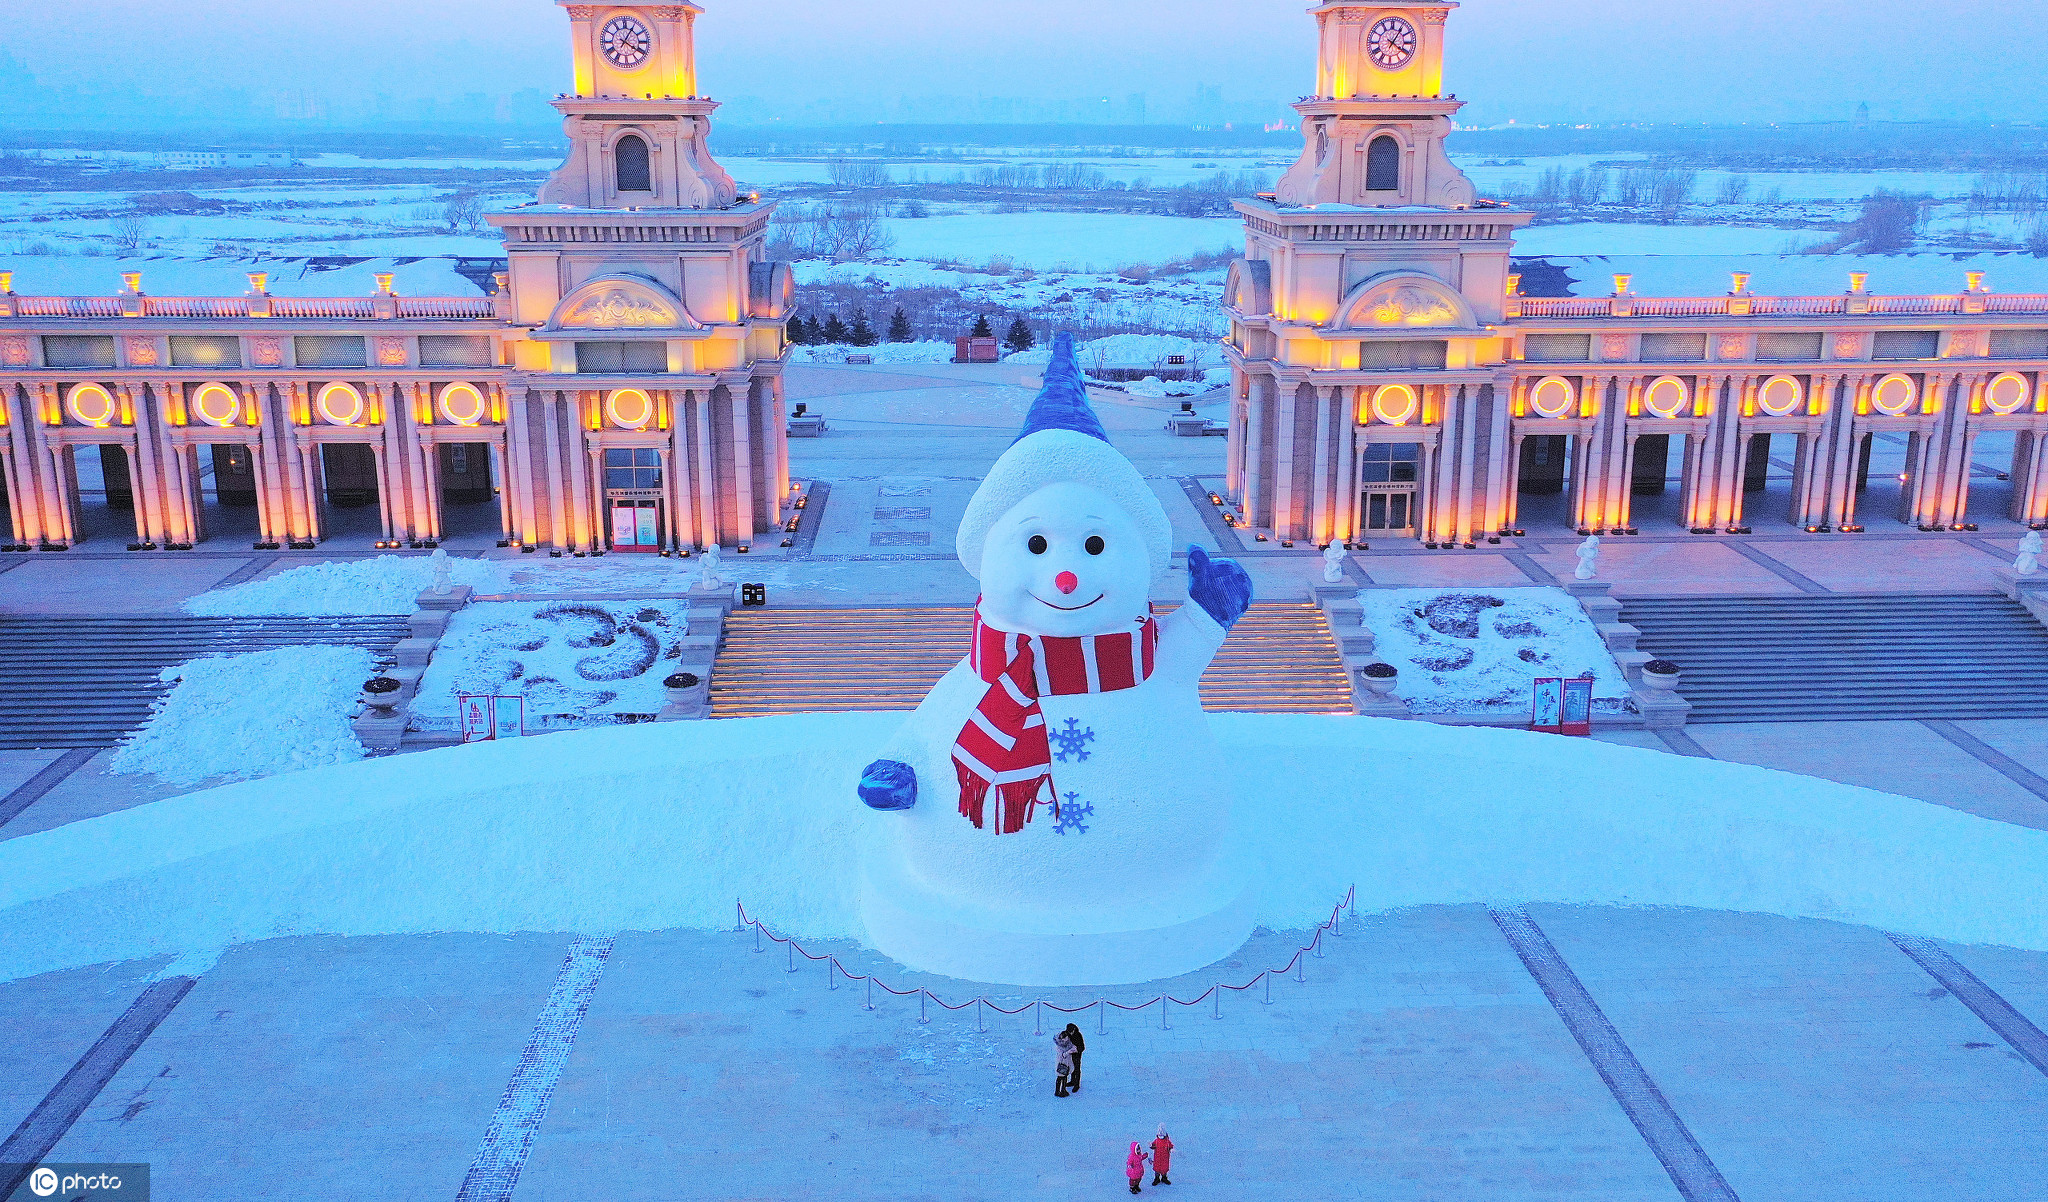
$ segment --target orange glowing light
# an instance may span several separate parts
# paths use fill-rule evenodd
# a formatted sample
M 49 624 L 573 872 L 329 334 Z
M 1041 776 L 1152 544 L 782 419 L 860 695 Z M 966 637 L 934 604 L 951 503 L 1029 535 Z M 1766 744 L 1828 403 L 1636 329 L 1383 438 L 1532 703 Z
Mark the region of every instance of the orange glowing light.
M 104 387 L 95 383 L 73 385 L 66 395 L 65 408 L 73 419 L 84 425 L 101 428 L 111 425 L 117 412 L 116 404 L 110 392 Z
M 339 426 L 357 426 L 367 413 L 367 404 L 360 391 L 350 384 L 334 381 L 322 387 L 317 396 L 315 407 L 321 418 L 329 424 Z
M 647 393 L 639 389 L 628 388 L 616 390 L 609 394 L 605 403 L 605 415 L 612 425 L 622 428 L 635 430 L 644 429 L 654 418 L 654 405 Z
M 241 398 L 227 385 L 220 383 L 206 383 L 193 394 L 192 407 L 203 423 L 215 427 L 232 427 L 240 417 L 242 405 Z
M 474 385 L 464 382 L 446 384 L 441 390 L 438 399 L 439 414 L 447 421 L 457 426 L 470 427 L 478 425 L 483 419 L 486 409 L 486 402 L 481 392 Z

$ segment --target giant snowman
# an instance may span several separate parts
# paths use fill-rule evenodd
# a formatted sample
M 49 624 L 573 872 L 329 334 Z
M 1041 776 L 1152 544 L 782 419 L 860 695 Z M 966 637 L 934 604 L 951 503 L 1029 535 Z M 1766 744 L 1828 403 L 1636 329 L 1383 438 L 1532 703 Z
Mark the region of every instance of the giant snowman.
M 1060 335 L 1022 433 L 991 468 L 966 508 L 957 535 L 957 556 L 981 585 L 972 644 L 863 773 L 857 792 L 876 813 L 864 851 L 862 911 L 871 944 L 909 967 L 975 980 L 1037 986 L 1128 983 L 1184 974 L 1223 958 L 1243 943 L 1255 920 L 1254 865 L 1232 826 L 1233 783 L 1199 705 L 1198 680 L 1251 599 L 1250 579 L 1238 564 L 1189 549 L 1189 603 L 1155 620 L 1149 599 L 1169 575 L 1171 527 L 1161 503 L 1131 463 L 1112 446 L 1088 402 L 1069 335 Z

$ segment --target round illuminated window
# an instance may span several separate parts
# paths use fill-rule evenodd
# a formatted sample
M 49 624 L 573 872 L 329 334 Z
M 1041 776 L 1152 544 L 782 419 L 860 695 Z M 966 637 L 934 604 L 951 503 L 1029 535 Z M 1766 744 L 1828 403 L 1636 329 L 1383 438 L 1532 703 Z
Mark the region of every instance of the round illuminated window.
M 325 385 L 317 394 L 316 409 L 323 421 L 336 426 L 354 426 L 361 423 L 367 412 L 367 405 L 360 391 L 350 384 L 337 382 Z
M 106 388 L 95 383 L 73 385 L 66 397 L 66 408 L 71 417 L 82 424 L 97 427 L 106 427 L 113 423 L 117 411 L 114 399 Z
M 466 427 L 478 425 L 485 417 L 486 403 L 483 394 L 472 384 L 459 382 L 445 385 L 439 394 L 438 409 L 443 418 L 453 424 Z
M 1531 392 L 1529 402 L 1531 410 L 1541 416 L 1549 418 L 1562 418 L 1571 415 L 1576 405 L 1576 390 L 1570 381 L 1560 377 L 1548 377 L 1539 382 Z
M 607 418 L 613 426 L 630 429 L 642 429 L 652 421 L 654 414 L 654 405 L 647 393 L 638 389 L 620 389 L 609 394 L 605 404 Z
M 2016 412 L 2027 403 L 2032 389 L 2026 377 L 2013 373 L 2006 373 L 1995 378 L 1987 388 L 1985 394 L 1986 405 L 1994 413 L 2003 415 Z
M 1797 411 L 1804 404 L 1804 389 L 1799 380 L 1789 376 L 1779 375 L 1768 380 L 1759 392 L 1757 402 L 1758 408 L 1763 414 L 1771 416 L 1787 416 Z
M 193 395 L 191 405 L 193 411 L 202 422 L 213 427 L 227 427 L 235 424 L 241 413 L 241 399 L 232 389 L 222 383 L 209 383 L 201 386 Z
M 1871 403 L 1876 412 L 1884 415 L 1895 416 L 1906 413 L 1918 400 L 1918 387 L 1910 377 L 1894 374 L 1884 378 L 1873 391 Z
M 1379 422 L 1396 426 L 1408 424 L 1416 416 L 1419 406 L 1419 399 L 1414 389 L 1407 384 L 1391 384 L 1380 387 L 1373 396 L 1372 412 Z
M 1643 395 L 1643 408 L 1652 415 L 1662 418 L 1674 418 L 1680 416 L 1690 405 L 1689 389 L 1684 381 L 1676 377 L 1666 376 L 1655 381 Z

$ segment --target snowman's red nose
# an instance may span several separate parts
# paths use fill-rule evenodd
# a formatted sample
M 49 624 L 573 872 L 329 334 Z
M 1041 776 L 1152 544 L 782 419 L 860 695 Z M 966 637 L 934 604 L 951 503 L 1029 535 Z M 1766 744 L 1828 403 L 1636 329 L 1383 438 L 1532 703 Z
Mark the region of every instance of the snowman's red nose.
M 1078 588 L 1079 584 L 1078 578 L 1071 572 L 1063 571 L 1056 576 L 1054 583 L 1062 594 L 1071 594 Z

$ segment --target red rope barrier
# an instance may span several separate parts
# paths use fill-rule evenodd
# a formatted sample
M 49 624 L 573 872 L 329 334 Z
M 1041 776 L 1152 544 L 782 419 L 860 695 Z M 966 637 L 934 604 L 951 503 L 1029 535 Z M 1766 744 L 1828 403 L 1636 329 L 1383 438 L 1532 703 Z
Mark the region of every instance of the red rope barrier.
M 1103 998 L 1072 1008 L 1041 1000 L 1028 1001 L 1015 1010 L 1006 1010 L 980 996 L 954 1006 L 927 989 L 896 990 L 872 974 L 854 974 L 831 953 L 813 955 L 792 939 L 780 936 L 746 913 L 743 903 L 736 899 L 737 931 L 753 926 L 757 940 L 763 935 L 774 942 L 786 944 L 809 961 L 828 960 L 828 973 L 834 969 L 852 981 L 870 982 L 896 997 L 918 994 L 948 1010 L 961 1010 L 982 1004 L 1007 1016 L 1015 1016 L 1034 1005 L 1042 1005 L 1063 1014 L 1079 1013 L 1099 1005 L 1110 1006 L 1128 1012 L 1143 1010 L 1156 1003 L 1162 1005 L 1162 1025 L 1166 1020 L 1166 1002 L 1192 1007 L 1216 995 L 1220 1004 L 1220 990 L 1243 992 L 1266 982 L 1270 996 L 1270 977 L 1298 969 L 1305 955 L 1312 952 L 1321 957 L 1321 942 L 1325 931 L 1335 932 L 1346 907 L 1355 915 L 1355 884 L 1332 910 L 1331 919 L 1317 925 L 1310 943 L 1299 948 L 1287 964 L 1279 968 L 1263 970 L 1241 986 L 1218 982 L 1190 1001 L 1162 994 L 1132 1006 Z

